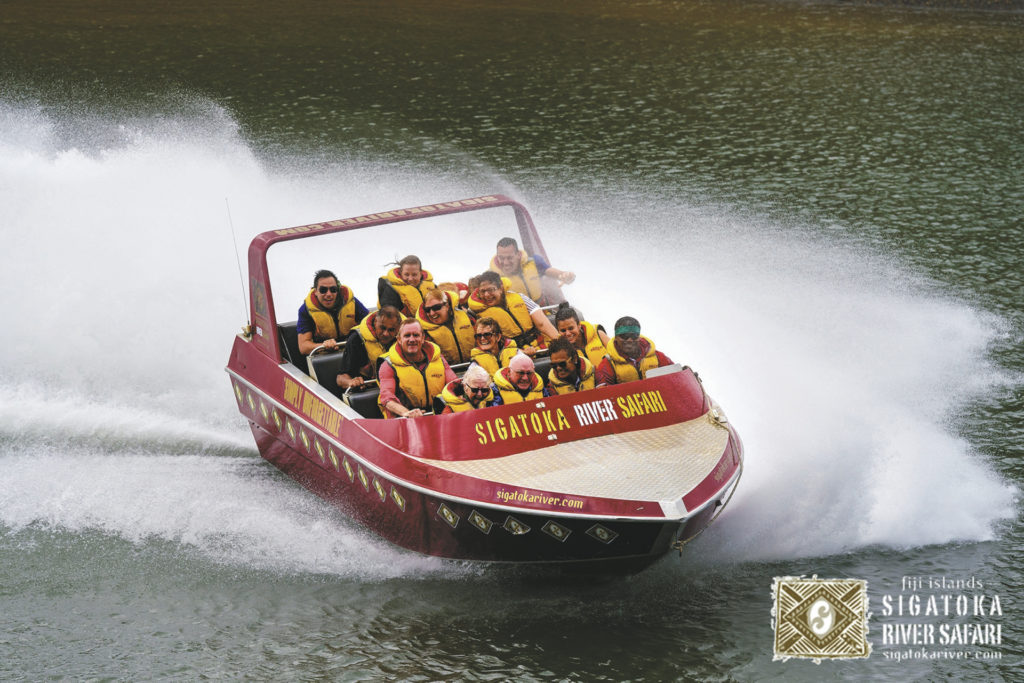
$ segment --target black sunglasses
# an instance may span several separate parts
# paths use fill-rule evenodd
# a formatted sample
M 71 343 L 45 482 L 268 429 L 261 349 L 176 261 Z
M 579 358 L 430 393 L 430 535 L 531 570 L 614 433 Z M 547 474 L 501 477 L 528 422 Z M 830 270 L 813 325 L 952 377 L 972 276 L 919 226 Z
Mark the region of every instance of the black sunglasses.
M 551 367 L 559 369 L 566 369 L 570 366 L 571 362 L 569 359 L 564 361 L 554 362 L 551 363 Z
M 446 307 L 446 303 L 440 303 L 433 306 L 424 306 L 425 312 L 437 312 L 441 310 Z
M 339 289 L 337 286 L 320 286 L 318 289 L 319 293 L 324 294 L 329 292 L 333 293 L 337 293 Z
M 487 332 L 485 333 L 477 333 L 474 335 L 476 340 L 477 339 L 483 339 L 495 336 L 493 332 Z
M 620 339 L 628 341 L 634 341 L 639 339 L 639 334 L 635 333 L 623 333 L 618 335 Z
M 489 387 L 467 387 L 468 391 L 469 391 L 475 394 L 485 394 L 489 391 Z

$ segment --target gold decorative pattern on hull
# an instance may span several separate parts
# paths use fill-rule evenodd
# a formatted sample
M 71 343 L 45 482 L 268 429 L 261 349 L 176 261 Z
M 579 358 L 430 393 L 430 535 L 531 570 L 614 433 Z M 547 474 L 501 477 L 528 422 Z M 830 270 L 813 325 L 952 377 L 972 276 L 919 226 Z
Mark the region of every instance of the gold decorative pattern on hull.
M 610 544 L 619 534 L 599 524 L 595 524 L 586 531 L 587 534 L 599 541 L 606 544 Z
M 490 531 L 494 523 L 476 510 L 473 510 L 469 515 L 468 520 L 473 526 L 477 528 L 485 534 L 489 534 Z
M 373 481 L 373 485 L 381 501 L 384 502 L 387 498 L 387 494 L 384 488 L 378 479 L 374 477 Z
M 392 486 L 390 492 L 392 501 L 404 512 L 406 508 L 406 502 L 403 496 Z
M 279 413 L 275 407 L 272 411 L 272 415 L 273 419 L 278 431 L 282 430 L 282 421 Z
M 355 477 L 355 473 L 350 461 L 346 457 L 343 461 L 343 467 L 349 477 L 350 481 L 354 481 Z
M 568 537 L 572 533 L 570 529 L 553 521 L 549 520 L 542 527 L 542 531 L 543 531 L 560 542 L 564 542 Z
M 457 527 L 460 517 L 450 509 L 443 503 L 438 506 L 438 515 L 448 523 L 453 529 Z
M 504 524 L 502 525 L 504 529 L 513 535 L 526 535 L 531 529 L 529 526 L 511 516 L 508 516 Z
M 316 450 L 322 462 L 326 463 L 326 455 L 323 447 L 320 441 L 316 441 L 315 444 Z
M 244 400 L 241 388 L 239 384 L 235 383 L 234 387 L 236 396 L 239 403 L 241 404 Z
M 364 487 L 368 492 L 369 488 L 369 480 L 364 470 L 363 470 L 361 466 L 358 469 L 358 476 L 360 481 Z
M 333 448 L 330 448 L 328 452 L 331 461 L 336 470 L 336 471 L 340 471 L 339 466 L 339 460 L 337 455 Z

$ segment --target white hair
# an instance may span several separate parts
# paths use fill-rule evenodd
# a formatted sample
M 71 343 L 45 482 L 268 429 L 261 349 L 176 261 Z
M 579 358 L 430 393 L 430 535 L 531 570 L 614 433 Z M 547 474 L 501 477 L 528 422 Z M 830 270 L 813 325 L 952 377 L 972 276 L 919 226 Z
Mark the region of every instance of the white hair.
M 463 383 L 468 384 L 472 380 L 480 380 L 489 384 L 491 383 L 491 375 L 481 366 L 473 362 L 466 371 L 463 377 Z

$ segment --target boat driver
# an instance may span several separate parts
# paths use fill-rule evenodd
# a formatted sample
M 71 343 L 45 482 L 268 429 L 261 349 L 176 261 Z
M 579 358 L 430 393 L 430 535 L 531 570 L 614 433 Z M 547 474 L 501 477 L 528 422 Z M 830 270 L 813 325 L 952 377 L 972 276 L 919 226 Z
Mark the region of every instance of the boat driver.
M 519 348 L 532 355 L 536 349 L 527 351 L 526 347 L 535 342 L 542 335 L 547 339 L 553 339 L 559 335 L 540 307 L 528 296 L 507 290 L 508 281 L 493 271 L 486 271 L 479 276 L 479 285 L 469 297 L 469 308 L 478 318 L 491 317 L 497 321 L 504 335 L 515 341 Z
M 426 414 L 432 404 L 434 397 L 440 395 L 446 386 L 458 377 L 445 360 L 438 345 L 426 341 L 422 326 L 415 318 L 407 318 L 400 324 L 397 342 L 385 356 L 385 362 L 381 365 L 378 373 L 380 388 L 378 403 L 385 418 L 394 417 L 414 418 Z
M 641 334 L 640 324 L 634 317 L 626 316 L 617 320 L 614 327 L 615 335 L 607 346 L 607 354 L 598 366 L 596 371 L 598 387 L 613 384 L 623 383 L 644 378 L 650 369 L 670 365 L 674 363 L 663 352 L 657 351 L 653 342 Z
M 548 378 L 548 384 L 549 394 L 565 394 L 594 389 L 596 384 L 594 366 L 566 337 L 560 336 L 550 343 L 549 348 L 551 367 Z
M 527 355 L 519 352 L 510 362 L 508 367 L 503 368 L 493 376 L 494 405 L 501 405 L 522 402 L 539 399 L 550 394 L 544 386 L 543 379 L 535 372 L 533 360 Z
M 574 273 L 557 269 L 551 266 L 544 257 L 538 254 L 530 255 L 519 249 L 517 241 L 509 236 L 498 241 L 495 255 L 490 262 L 489 270 L 497 273 L 510 281 L 509 290 L 528 296 L 542 306 L 553 305 L 564 300 L 560 287 L 564 284 L 571 284 L 575 279 Z
M 337 381 L 341 389 L 360 388 L 367 381 L 377 379 L 377 369 L 383 360 L 383 356 L 392 346 L 397 336 L 399 325 L 402 319 L 400 312 L 394 307 L 386 306 L 369 315 L 349 333 L 340 366 Z
M 322 344 L 327 351 L 338 350 L 338 343 L 346 337 L 352 328 L 366 317 L 368 311 L 363 304 L 353 296 L 350 288 L 340 284 L 334 273 L 328 270 L 318 270 L 315 275 L 313 286 L 303 303 L 299 308 L 296 327 L 299 351 L 305 356 Z

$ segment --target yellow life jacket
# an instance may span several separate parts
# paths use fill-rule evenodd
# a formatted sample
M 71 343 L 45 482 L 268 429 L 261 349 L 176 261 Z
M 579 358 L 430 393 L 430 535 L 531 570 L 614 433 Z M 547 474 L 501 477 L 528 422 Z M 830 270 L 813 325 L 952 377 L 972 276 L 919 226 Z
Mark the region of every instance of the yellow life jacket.
M 376 379 L 377 359 L 388 351 L 378 340 L 373 331 L 374 323 L 377 313 L 375 312 L 367 316 L 355 328 L 363 342 L 372 370 L 372 376 Z
M 637 380 L 643 378 L 649 370 L 659 365 L 654 344 L 650 340 L 641 334 L 640 339 L 646 341 L 649 346 L 646 354 L 635 365 L 619 353 L 615 346 L 614 338 L 610 338 L 606 350 L 606 356 L 609 360 L 615 373 L 617 383 L 623 383 Z
M 453 386 L 461 380 L 447 384 L 440 395 L 446 406 L 450 407 L 453 412 L 462 412 L 476 409 L 470 401 L 463 395 L 458 395 L 453 392 Z M 493 392 L 489 388 L 487 393 L 477 407 L 479 408 L 486 407 L 493 399 Z
M 504 338 L 505 346 L 499 351 L 498 355 L 475 347 L 471 350 L 471 360 L 475 362 L 485 369 L 492 377 L 502 368 L 507 367 L 509 362 L 518 352 L 518 346 L 512 339 Z
M 524 301 L 519 294 L 509 291 L 507 278 L 503 278 L 505 305 L 488 306 L 478 299 L 475 290 L 468 300 L 470 310 L 479 317 L 492 317 L 499 325 L 504 335 L 512 339 L 519 337 L 525 333 L 534 330 L 535 326 Z
M 522 402 L 539 399 L 543 397 L 543 379 L 534 371 L 532 385 L 526 397 L 522 396 L 519 391 L 511 382 L 508 378 L 508 368 L 504 368 L 493 376 L 495 385 L 498 389 L 501 397 L 504 404 L 508 404 Z
M 314 341 L 318 343 L 331 339 L 342 341 L 356 324 L 355 317 L 355 299 L 347 286 L 339 285 L 338 299 L 344 302 L 334 313 L 322 308 L 314 295 L 315 289 L 311 289 L 305 300 L 306 308 L 316 326 L 316 330 L 313 337 Z
M 445 389 L 445 370 L 440 349 L 437 345 L 424 341 L 423 350 L 428 360 L 426 368 L 422 371 L 414 364 L 408 361 L 401 353 L 401 349 L 397 343 L 386 353 L 385 360 L 393 366 L 396 380 L 396 396 L 404 406 L 411 409 L 415 408 L 430 410 L 433 397 L 438 395 Z M 393 415 L 377 400 L 384 417 L 393 417 Z
M 406 316 L 413 317 L 423 303 L 423 298 L 426 292 L 435 288 L 432 276 L 428 271 L 421 269 L 422 280 L 417 288 L 405 283 L 399 275 L 400 268 L 393 268 L 386 272 L 383 277 L 387 282 L 399 295 L 404 305 L 403 312 Z
M 525 251 L 520 250 L 520 269 L 518 273 L 512 275 L 508 275 L 501 271 L 497 263 L 497 255 L 490 260 L 489 270 L 497 273 L 509 281 L 508 290 L 527 295 L 535 301 L 541 301 L 543 293 L 541 277 L 533 258 L 528 256 Z
M 559 395 L 594 389 L 596 385 L 595 366 L 584 356 L 577 351 L 578 365 L 577 370 L 581 380 L 577 389 L 574 383 L 564 382 L 558 379 L 553 369 L 549 372 L 548 381 L 551 388 Z
M 595 367 L 600 364 L 607 351 L 605 346 L 601 341 L 599 334 L 595 325 L 586 321 L 581 321 L 579 325 L 585 340 L 584 349 L 581 350 Z
M 451 311 L 448 322 L 440 325 L 433 324 L 427 319 L 423 305 L 418 309 L 416 317 L 431 340 L 440 346 L 445 359 L 451 364 L 469 362 L 475 341 L 473 321 L 465 310 L 456 308 L 456 294 L 446 291 Z

